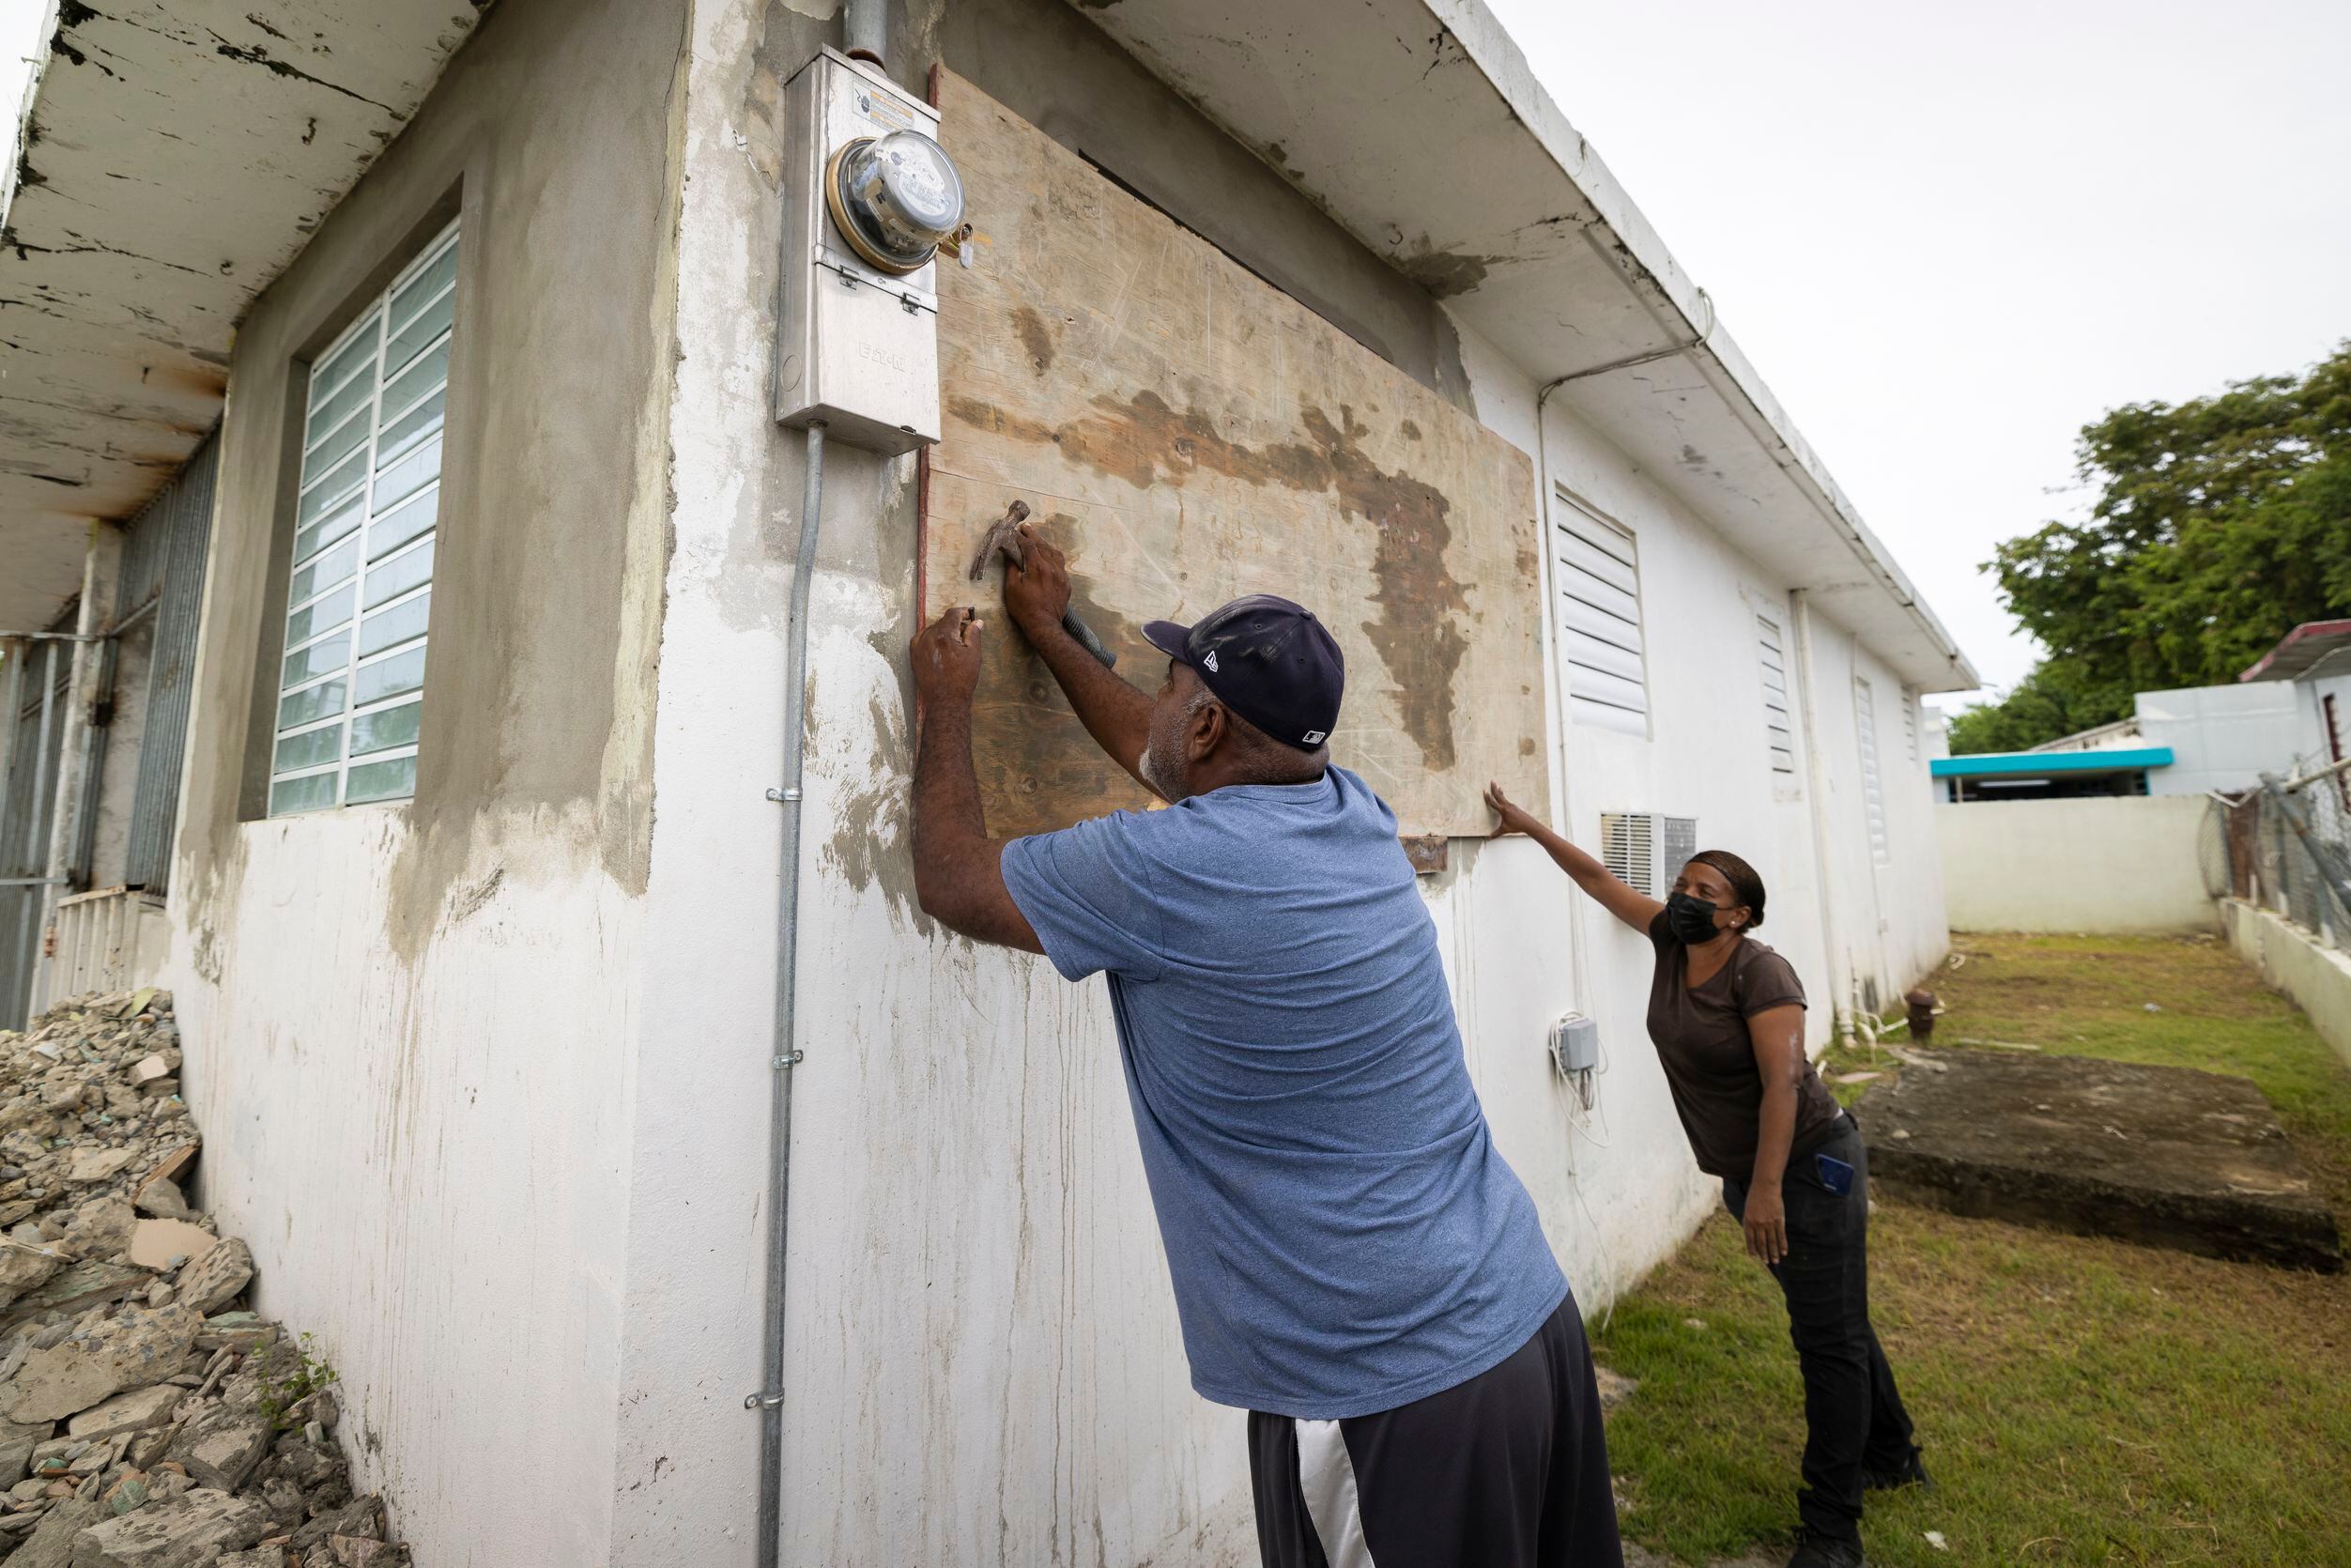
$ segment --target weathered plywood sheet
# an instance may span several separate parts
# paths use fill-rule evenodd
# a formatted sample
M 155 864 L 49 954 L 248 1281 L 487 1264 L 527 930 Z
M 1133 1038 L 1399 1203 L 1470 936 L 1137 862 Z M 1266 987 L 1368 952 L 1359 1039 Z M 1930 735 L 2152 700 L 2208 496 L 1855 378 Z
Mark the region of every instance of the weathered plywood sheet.
M 1545 800 L 1537 522 L 1528 456 L 1094 170 L 957 76 L 940 73 L 943 135 L 964 175 L 976 234 L 975 266 L 941 268 L 944 441 L 932 452 L 924 551 L 928 611 L 955 603 L 998 604 L 996 577 L 973 585 L 963 576 L 979 536 L 1013 498 L 1027 500 L 1043 532 L 1069 552 L 1080 608 L 1138 685 L 1156 690 L 1166 664 L 1135 630 L 1151 618 L 1188 620 L 1241 592 L 1275 592 L 1314 608 L 1343 644 L 1349 682 L 1332 754 L 1375 783 L 1408 833 L 1483 834 L 1491 822 L 1478 796 L 1490 777 L 1530 803 Z M 1007 836 L 1056 828 L 1145 798 L 1088 740 L 1042 665 L 1000 617 L 991 626 L 975 730 L 976 755 L 991 831 Z

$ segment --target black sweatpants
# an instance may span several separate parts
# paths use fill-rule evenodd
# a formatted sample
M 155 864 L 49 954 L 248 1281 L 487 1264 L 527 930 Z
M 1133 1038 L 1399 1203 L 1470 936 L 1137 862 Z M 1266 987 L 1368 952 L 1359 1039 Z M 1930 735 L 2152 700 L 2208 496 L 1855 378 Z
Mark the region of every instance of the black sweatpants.
M 1781 1186 L 1789 1252 L 1773 1269 L 1785 1297 L 1805 1387 L 1807 1438 L 1802 1460 L 1799 1514 L 1806 1527 L 1832 1539 L 1858 1543 L 1865 1468 L 1898 1471 L 1913 1453 L 1913 1430 L 1868 1315 L 1866 1256 L 1867 1205 L 1866 1149 L 1858 1129 L 1847 1115 L 1827 1142 L 1790 1160 Z M 1840 1197 L 1824 1184 L 1815 1157 L 1823 1154 L 1854 1167 L 1850 1191 Z M 1727 1178 L 1724 1196 L 1731 1214 L 1744 1220 L 1747 1184 Z
M 1461 1385 L 1386 1412 L 1335 1421 L 1312 1421 L 1252 1412 L 1249 1418 L 1252 1471 L 1262 1560 L 1267 1568 L 1610 1568 L 1622 1564 L 1595 1378 L 1580 1317 L 1571 1295 L 1526 1345 L 1500 1364 Z

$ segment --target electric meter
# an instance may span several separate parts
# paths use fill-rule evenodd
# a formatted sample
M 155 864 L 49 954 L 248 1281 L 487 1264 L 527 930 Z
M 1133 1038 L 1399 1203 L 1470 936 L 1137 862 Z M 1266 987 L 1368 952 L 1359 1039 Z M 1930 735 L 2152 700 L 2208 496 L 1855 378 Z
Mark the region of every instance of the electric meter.
M 912 272 L 933 259 L 943 243 L 951 240 L 962 220 L 963 195 L 960 178 L 942 146 L 917 131 L 898 131 L 878 138 L 861 137 L 845 144 L 828 161 L 823 186 L 829 213 L 841 236 L 863 260 L 894 276 Z
M 786 151 L 775 407 L 779 423 L 802 426 L 822 420 L 832 439 L 890 453 L 906 453 L 939 439 L 937 256 L 955 253 L 963 235 L 963 187 L 952 161 L 937 139 L 939 114 L 872 68 L 827 48 L 787 83 L 781 104 L 781 139 Z

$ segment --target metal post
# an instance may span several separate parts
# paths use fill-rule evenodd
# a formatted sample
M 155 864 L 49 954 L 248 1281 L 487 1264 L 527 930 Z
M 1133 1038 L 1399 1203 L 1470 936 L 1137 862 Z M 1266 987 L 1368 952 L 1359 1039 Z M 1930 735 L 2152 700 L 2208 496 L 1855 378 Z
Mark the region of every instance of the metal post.
M 93 522 L 86 549 L 70 667 L 69 700 L 63 715 L 56 778 L 50 807 L 51 828 L 46 874 L 54 879 L 78 879 L 86 780 L 94 760 L 95 721 L 105 695 L 100 684 L 108 665 L 101 632 L 111 617 L 122 541 L 121 529 Z M 36 1009 L 54 1003 L 50 981 L 52 956 L 43 950 L 33 988 L 33 1004 Z M 38 924 L 45 929 L 55 909 L 59 893 L 54 886 L 43 895 Z
M 46 642 L 43 671 L 40 676 L 40 717 L 37 734 L 31 791 L 26 805 L 26 837 L 23 862 L 28 866 L 41 865 L 42 830 L 51 815 L 44 808 L 50 792 L 49 762 L 55 692 L 58 641 Z M 36 1010 L 40 937 L 47 915 L 52 885 L 45 882 L 26 898 L 26 917 L 17 975 L 25 988 L 26 1022 L 28 1026 Z
M 0 711 L 0 822 L 7 820 L 8 781 L 17 762 L 25 662 L 30 651 L 30 643 L 22 638 L 0 638 L 0 655 L 7 660 L 8 685 L 5 711 Z
M 25 735 L 22 719 L 25 684 L 25 666 L 34 645 L 26 638 L 9 638 L 0 640 L 8 671 L 5 711 L 0 709 L 0 912 L 18 917 L 27 917 L 39 894 L 28 882 L 20 884 L 14 875 L 13 846 L 6 842 L 6 834 L 22 779 L 30 776 L 22 750 Z M 28 1021 L 15 1017 L 20 973 L 15 955 L 0 948 L 0 1027 L 18 1026 Z M 5 918 L 0 918 L 0 933 L 14 934 Z M 33 808 L 28 802 L 25 807 L 29 817 Z

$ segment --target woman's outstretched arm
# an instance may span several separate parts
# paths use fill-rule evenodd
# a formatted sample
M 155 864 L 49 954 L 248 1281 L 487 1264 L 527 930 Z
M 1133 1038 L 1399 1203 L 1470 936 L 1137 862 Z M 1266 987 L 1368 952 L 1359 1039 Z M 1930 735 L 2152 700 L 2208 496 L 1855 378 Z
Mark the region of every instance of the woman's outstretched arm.
M 1489 784 L 1484 800 L 1499 818 L 1496 837 L 1517 832 L 1533 838 L 1579 886 L 1624 924 L 1646 934 L 1665 905 L 1659 900 L 1642 895 L 1609 871 L 1605 866 L 1509 800 L 1497 785 Z

